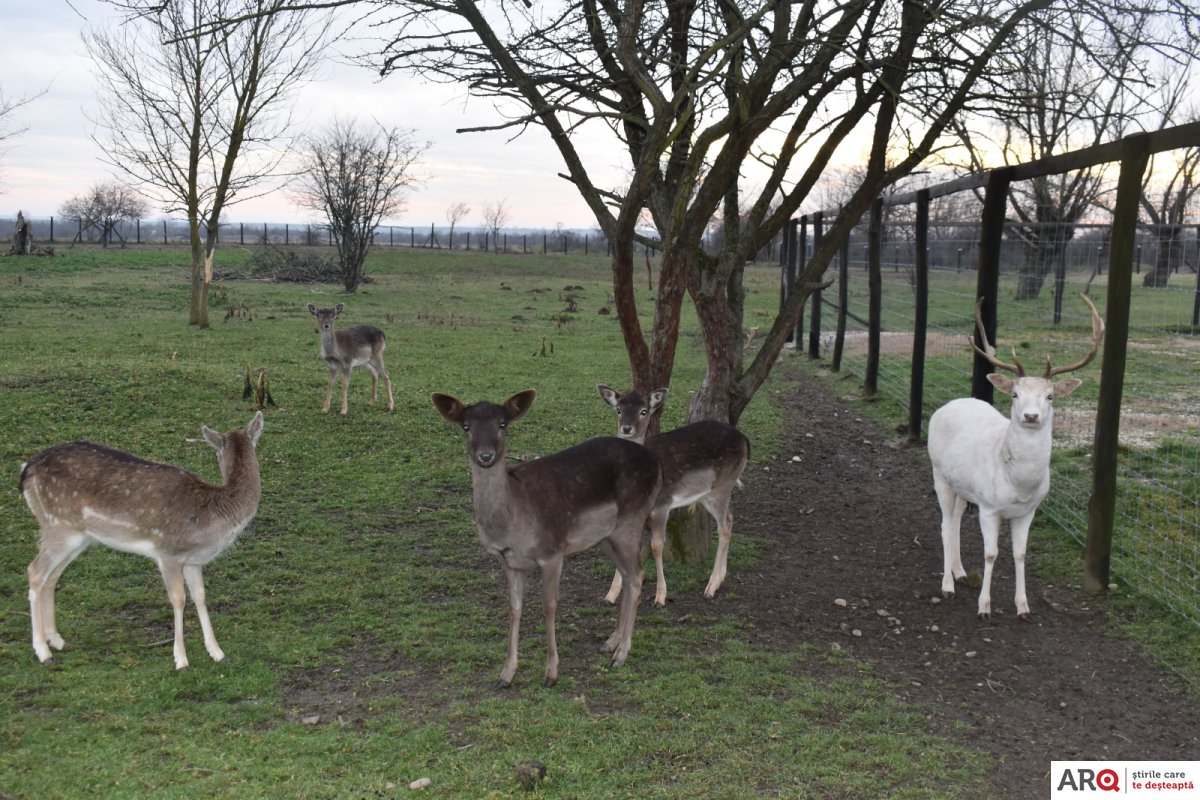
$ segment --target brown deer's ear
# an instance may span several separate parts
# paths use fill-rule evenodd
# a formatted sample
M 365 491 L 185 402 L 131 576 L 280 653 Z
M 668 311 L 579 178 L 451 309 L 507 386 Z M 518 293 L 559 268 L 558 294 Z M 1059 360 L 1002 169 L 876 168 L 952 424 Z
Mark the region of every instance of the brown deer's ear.
M 202 426 L 201 433 L 210 446 L 219 451 L 224 447 L 225 439 L 224 435 L 213 430 L 206 426 Z
M 343 312 L 345 307 L 343 303 L 339 303 L 334 307 L 334 312 L 335 316 L 339 315 Z
M 668 390 L 664 388 L 651 391 L 649 407 L 652 413 L 661 408 L 664 404 Z
M 315 316 L 318 311 L 316 307 L 313 303 L 309 303 L 307 306 L 308 311 Z
M 604 401 L 611 406 L 615 408 L 619 408 L 618 397 L 618 393 L 607 385 L 602 384 L 598 384 L 596 388 Z
M 533 389 L 528 389 L 511 396 L 503 403 L 503 408 L 507 417 L 510 422 L 515 421 L 522 417 L 530 408 L 536 396 L 536 391 Z
M 433 404 L 443 418 L 447 421 L 454 424 L 461 424 L 465 407 L 458 399 L 450 395 L 435 392 L 431 396 Z
M 256 446 L 258 440 L 263 430 L 264 420 L 262 411 L 260 409 L 248 424 L 245 429 L 247 435 L 251 442 L 252 446 Z

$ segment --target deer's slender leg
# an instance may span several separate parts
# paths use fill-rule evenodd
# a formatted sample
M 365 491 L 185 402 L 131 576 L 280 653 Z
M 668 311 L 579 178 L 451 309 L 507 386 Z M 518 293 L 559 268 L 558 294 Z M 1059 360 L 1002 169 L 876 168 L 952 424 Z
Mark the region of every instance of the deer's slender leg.
M 518 661 L 518 645 L 521 619 L 526 582 L 526 575 L 505 565 L 505 570 L 508 582 L 509 592 L 509 635 L 507 655 L 503 671 L 494 688 L 506 688 L 510 686 L 515 675 Z
M 203 634 L 206 649 L 214 661 L 222 661 L 225 656 L 216 639 L 206 605 L 206 596 L 201 567 L 196 565 L 184 565 L 183 570 L 183 575 L 196 607 Z
M 342 371 L 342 398 L 340 414 L 344 416 L 348 414 L 348 390 L 350 382 L 351 367 L 347 366 Z
M 177 670 L 182 670 L 189 666 L 183 635 L 184 622 L 183 617 L 186 599 L 182 567 L 177 561 L 159 557 L 158 563 L 174 613 L 174 640 L 173 651 Z
M 322 409 L 323 412 L 328 412 L 330 407 L 334 385 L 337 374 L 337 369 L 333 367 L 330 367 L 326 394 Z
M 670 507 L 658 507 L 652 512 L 649 521 L 651 533 L 650 547 L 654 558 L 656 570 L 656 582 L 655 604 L 659 607 L 665 607 L 667 596 L 667 588 L 663 563 L 663 556 L 665 545 L 666 530 L 670 511 Z
M 89 541 L 87 535 L 55 529 L 43 531 L 41 550 L 27 569 L 32 634 L 32 644 L 39 661 L 45 663 L 52 660 L 50 646 L 60 651 L 66 645 L 56 629 L 55 600 L 54 593 L 58 578 L 69 564 L 88 547 Z
M 547 660 L 543 686 L 552 687 L 557 680 L 559 659 L 557 649 L 555 624 L 558 593 L 563 564 L 563 557 L 559 555 L 545 561 L 542 565 L 543 591 L 543 606 L 547 643 Z
M 726 495 L 719 498 L 711 493 L 704 501 L 704 505 L 718 526 L 718 547 L 709 581 L 704 592 L 706 598 L 713 598 L 726 577 L 728 553 L 732 534 L 733 516 L 730 507 L 730 497 Z

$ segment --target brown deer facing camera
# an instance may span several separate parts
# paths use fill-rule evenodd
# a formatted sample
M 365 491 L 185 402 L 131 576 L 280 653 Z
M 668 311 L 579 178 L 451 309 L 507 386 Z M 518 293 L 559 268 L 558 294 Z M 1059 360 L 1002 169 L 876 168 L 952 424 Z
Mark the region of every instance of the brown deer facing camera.
M 715 421 L 700 421 L 648 438 L 647 434 L 651 419 L 662 409 L 667 389 L 654 390 L 645 396 L 636 391 L 618 392 L 601 383 L 597 388 L 601 396 L 618 414 L 618 436 L 645 445 L 659 460 L 663 473 L 663 485 L 650 516 L 651 546 L 657 572 L 655 603 L 660 607 L 666 605 L 667 591 L 663 566 L 663 556 L 668 518 L 671 510 L 701 503 L 718 526 L 718 546 L 711 575 L 704 592 L 706 598 L 713 598 L 726 577 L 728 551 L 732 534 L 731 496 L 749 459 L 750 453 L 749 439 L 733 426 Z M 614 576 L 606 601 L 614 602 L 621 587 L 620 573 Z
M 23 465 L 19 488 L 40 527 L 40 550 L 28 570 L 33 649 L 41 663 L 52 662 L 51 648 L 61 651 L 66 644 L 57 630 L 54 593 L 58 579 L 69 564 L 93 543 L 151 558 L 160 568 L 174 612 L 174 657 L 177 670 L 188 666 L 183 637 L 184 582 L 195 603 L 208 653 L 217 662 L 225 657 L 215 638 L 205 602 L 202 568 L 227 549 L 254 517 L 260 500 L 260 478 L 255 446 L 263 428 L 263 415 L 259 411 L 245 428 L 221 434 L 202 426 L 203 438 L 215 449 L 224 483 L 213 486 L 185 469 L 150 461 L 85 440 L 56 445 L 36 455 Z
M 310 303 L 306 308 L 317 318 L 321 338 L 319 355 L 329 368 L 327 390 L 322 411 L 329 412 L 335 378 L 340 371 L 342 378 L 342 397 L 340 415 L 348 415 L 348 390 L 351 372 L 354 367 L 364 366 L 370 374 L 372 379 L 371 404 L 377 401 L 377 382 L 381 374 L 384 379 L 388 397 L 388 411 L 395 410 L 390 376 L 384 362 L 383 354 L 386 347 L 386 337 L 382 330 L 372 325 L 356 325 L 341 331 L 335 330 L 334 320 L 344 309 L 344 304 L 339 303 L 334 308 L 319 308 Z
M 612 437 L 595 438 L 560 452 L 510 467 L 506 463 L 507 425 L 525 416 L 536 395 L 531 388 L 510 397 L 500 405 L 483 401 L 468 407 L 451 395 L 434 393 L 431 398 L 442 418 L 464 430 L 472 478 L 475 525 L 483 546 L 500 560 L 508 579 L 510 623 L 507 659 L 496 687 L 510 686 L 517 667 L 519 629 L 527 575 L 538 568 L 542 572 L 548 657 L 543 685 L 552 686 L 557 679 L 558 659 L 555 634 L 555 612 L 564 558 L 597 545 L 614 561 L 624 581 L 617 627 L 604 646 L 617 667 L 628 657 L 642 580 L 640 541 L 644 523 L 661 485 L 661 472 L 655 456 L 637 444 Z

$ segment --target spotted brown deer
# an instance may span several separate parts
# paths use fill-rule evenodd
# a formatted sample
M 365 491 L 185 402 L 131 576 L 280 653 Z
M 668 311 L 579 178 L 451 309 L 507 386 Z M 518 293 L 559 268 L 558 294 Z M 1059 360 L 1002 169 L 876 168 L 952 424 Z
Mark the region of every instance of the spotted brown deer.
M 986 376 L 990 383 L 1012 398 L 1009 418 L 981 399 L 967 398 L 954 399 L 934 412 L 929 421 L 927 449 L 932 463 L 934 484 L 940 508 L 944 564 L 942 592 L 947 598 L 954 595 L 956 580 L 965 577 L 960 550 L 961 519 L 969 502 L 977 505 L 984 546 L 984 571 L 976 614 L 983 620 L 991 617 L 990 585 L 998 549 L 999 532 L 1003 519 L 1010 522 L 1015 573 L 1015 603 L 1019 618 L 1030 620 L 1030 609 L 1026 594 L 1024 569 L 1029 530 L 1036 510 L 1050 488 L 1049 464 L 1052 446 L 1053 400 L 1066 397 L 1083 382 L 1078 378 L 1051 380 L 1057 375 L 1081 369 L 1093 360 L 1104 334 L 1104 324 L 1089 297 L 1082 296 L 1091 313 L 1093 330 L 1090 351 L 1080 360 L 1067 366 L 1052 367 L 1048 357 L 1042 377 L 1028 376 L 1013 350 L 1013 364 L 998 360 L 994 345 L 988 341 L 981 315 L 982 298 L 976 303 L 976 321 L 983 350 L 972 341 L 972 347 L 996 368 L 1016 374 L 1015 380 L 995 372 Z
M 482 402 L 467 406 L 451 395 L 434 393 L 431 401 L 445 420 L 463 428 L 472 478 L 475 526 L 483 546 L 500 560 L 508 580 L 510 624 L 507 657 L 496 687 L 510 686 L 517 668 L 519 630 L 527 575 L 538 568 L 542 572 L 547 649 L 544 685 L 551 686 L 557 681 L 558 659 L 555 634 L 555 613 L 564 558 L 597 545 L 613 560 L 624 581 L 617 628 L 604 645 L 615 666 L 623 664 L 629 653 L 642 580 L 640 541 L 644 523 L 661 485 L 661 471 L 653 454 L 638 445 L 612 437 L 595 438 L 557 453 L 509 467 L 506 460 L 507 426 L 526 415 L 536 393 L 531 389 L 513 395 L 501 404 Z
M 726 577 L 728 551 L 732 534 L 731 496 L 749 459 L 750 447 L 748 439 L 733 426 L 715 421 L 699 421 L 647 439 L 650 422 L 665 402 L 667 389 L 653 390 L 646 397 L 636 391 L 618 392 L 601 383 L 597 388 L 601 396 L 618 414 L 617 436 L 643 444 L 658 458 L 663 470 L 663 485 L 650 516 L 651 546 L 657 572 L 655 603 L 660 607 L 666 604 L 667 590 L 663 566 L 663 555 L 668 517 L 671 510 L 700 502 L 718 525 L 718 546 L 711 575 L 704 592 L 705 598 L 713 598 Z M 616 573 L 606 600 L 614 602 L 621 588 L 621 574 Z
M 181 468 L 150 461 L 85 440 L 54 446 L 31 458 L 22 468 L 19 487 L 40 528 L 40 550 L 28 570 L 33 649 L 41 663 L 52 662 L 51 648 L 61 650 L 66 646 L 56 624 L 55 587 L 64 569 L 92 543 L 150 558 L 159 566 L 174 613 L 174 657 L 177 670 L 188 666 L 183 636 L 184 582 L 190 591 L 201 624 L 206 649 L 216 662 L 225 657 L 215 638 L 206 605 L 202 568 L 229 547 L 255 515 L 260 499 L 260 478 L 255 446 L 263 428 L 263 415 L 259 411 L 245 428 L 221 434 L 202 426 L 202 436 L 215 449 L 224 484 L 214 485 Z
M 380 376 L 384 379 L 388 398 L 388 411 L 394 410 L 393 392 L 389 374 L 384 362 L 383 354 L 386 348 L 386 337 L 382 330 L 372 325 L 358 325 L 342 330 L 335 330 L 334 319 L 344 311 L 344 304 L 339 303 L 334 308 L 319 308 L 310 303 L 307 308 L 317 319 L 321 337 L 319 353 L 329 370 L 327 389 L 322 411 L 329 412 L 335 379 L 340 371 L 342 378 L 342 396 L 340 414 L 344 416 L 348 414 L 348 390 L 351 372 L 354 367 L 364 366 L 372 377 L 371 404 L 377 401 L 377 383 Z

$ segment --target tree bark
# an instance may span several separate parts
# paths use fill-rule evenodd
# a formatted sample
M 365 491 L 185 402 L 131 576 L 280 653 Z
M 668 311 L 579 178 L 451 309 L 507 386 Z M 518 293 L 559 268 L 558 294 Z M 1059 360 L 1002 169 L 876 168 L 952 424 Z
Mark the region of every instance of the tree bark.
M 1161 225 L 1156 228 L 1155 235 L 1157 247 L 1157 252 L 1153 269 L 1146 273 L 1143 279 L 1143 286 L 1149 288 L 1161 288 L 1167 286 L 1170 274 L 1175 267 L 1178 259 L 1178 255 L 1182 250 L 1182 244 L 1178 240 L 1182 231 L 1182 226 L 1170 225 Z
M 199 219 L 191 218 L 189 224 L 191 255 L 191 283 L 189 317 L 189 324 L 205 328 L 209 328 L 208 307 L 208 296 L 211 277 L 211 255 L 202 239 Z
M 22 211 L 18 212 L 12 243 L 9 251 L 9 255 L 27 255 L 32 253 L 33 247 L 33 239 L 31 225 L 24 217 Z

